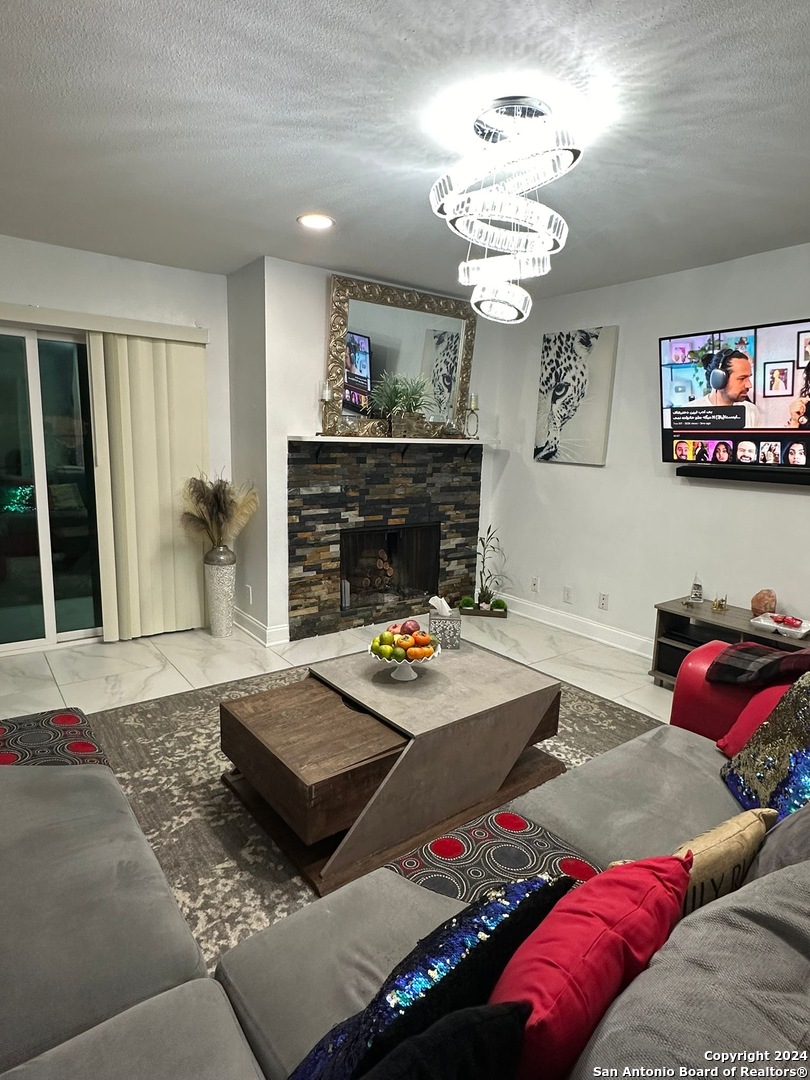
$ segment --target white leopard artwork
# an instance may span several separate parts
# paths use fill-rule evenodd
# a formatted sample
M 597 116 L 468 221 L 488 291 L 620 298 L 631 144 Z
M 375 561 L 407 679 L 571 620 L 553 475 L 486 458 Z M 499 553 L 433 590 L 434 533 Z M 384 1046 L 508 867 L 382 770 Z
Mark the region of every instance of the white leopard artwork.
M 449 416 L 454 405 L 460 338 L 460 334 L 456 331 L 427 330 L 423 361 L 423 371 L 429 379 L 437 414 Z
M 604 464 L 618 327 L 597 327 L 544 335 L 542 341 L 534 460 L 569 463 Z M 563 429 L 577 417 L 577 421 L 567 431 Z M 600 341 L 605 348 L 596 349 Z

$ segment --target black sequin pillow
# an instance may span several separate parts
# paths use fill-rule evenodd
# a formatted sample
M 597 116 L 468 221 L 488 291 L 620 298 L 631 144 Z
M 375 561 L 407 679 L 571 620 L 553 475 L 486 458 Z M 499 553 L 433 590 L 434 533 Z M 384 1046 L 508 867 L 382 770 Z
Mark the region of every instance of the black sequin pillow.
M 406 1040 L 398 1045 L 365 1075 L 366 1080 L 515 1080 L 522 1050 L 525 1024 L 531 1009 L 527 1002 L 480 1006 L 458 1010 L 439 1020 L 423 1033 Z
M 768 718 L 751 737 L 744 747 L 721 770 L 721 776 L 738 802 L 746 809 L 765 807 L 776 809 L 779 821 L 810 801 L 810 672 L 800 677 L 779 701 Z
M 289 1080 L 357 1080 L 402 1042 L 427 1030 L 433 1023 L 454 1011 L 485 1004 L 511 955 L 575 883 L 572 878 L 562 876 L 554 879 L 538 878 L 504 884 L 435 929 L 392 971 L 368 1006 L 327 1033 L 293 1072 Z

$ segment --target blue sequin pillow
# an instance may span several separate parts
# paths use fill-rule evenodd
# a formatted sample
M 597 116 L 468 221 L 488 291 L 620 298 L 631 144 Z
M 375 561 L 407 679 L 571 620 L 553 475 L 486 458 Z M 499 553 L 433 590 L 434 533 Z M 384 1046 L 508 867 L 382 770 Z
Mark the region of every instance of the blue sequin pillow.
M 504 884 L 435 929 L 392 971 L 368 1006 L 327 1033 L 293 1072 L 289 1080 L 353 1080 L 362 1076 L 401 1042 L 426 1030 L 440 1018 L 458 1009 L 485 1004 L 503 969 L 513 953 L 575 883 L 572 878 L 562 876 L 554 879 L 538 878 Z
M 746 809 L 765 807 L 776 809 L 779 821 L 810 801 L 810 672 L 800 677 L 779 701 L 770 715 L 739 752 L 721 770 L 721 776 L 738 802 Z

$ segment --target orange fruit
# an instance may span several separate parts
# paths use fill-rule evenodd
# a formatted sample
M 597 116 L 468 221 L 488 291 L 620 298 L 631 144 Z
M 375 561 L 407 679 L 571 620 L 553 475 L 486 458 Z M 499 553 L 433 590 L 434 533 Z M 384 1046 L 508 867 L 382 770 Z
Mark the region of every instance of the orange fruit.
M 415 661 L 423 659 L 424 652 L 422 648 L 414 646 L 407 649 L 406 654 L 408 660 Z
M 406 650 L 406 651 L 414 646 L 415 642 L 413 637 L 409 635 L 398 635 L 395 640 L 396 645 Z
M 417 646 L 422 647 L 426 646 L 430 644 L 430 634 L 423 631 L 420 631 L 413 634 L 414 641 Z
M 425 659 L 429 658 L 433 655 L 435 650 L 432 645 L 428 645 L 423 647 L 422 651 Z

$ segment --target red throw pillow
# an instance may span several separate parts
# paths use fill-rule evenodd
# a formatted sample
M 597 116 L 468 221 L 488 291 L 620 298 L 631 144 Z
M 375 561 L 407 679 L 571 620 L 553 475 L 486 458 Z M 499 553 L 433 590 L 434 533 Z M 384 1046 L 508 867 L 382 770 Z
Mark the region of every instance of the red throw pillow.
M 754 695 L 747 703 L 730 729 L 716 742 L 716 746 L 729 758 L 736 756 L 771 713 L 792 684 L 768 686 Z
M 654 953 L 663 945 L 679 917 L 690 881 L 691 851 L 685 858 L 657 857 L 617 866 L 594 877 L 561 898 L 539 927 L 529 936 L 510 959 L 489 999 L 491 1004 L 525 1001 L 533 1008 L 525 1028 L 518 1080 L 560 1080 L 567 1076 L 611 1001 L 646 967 Z

